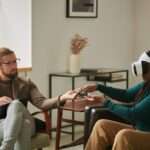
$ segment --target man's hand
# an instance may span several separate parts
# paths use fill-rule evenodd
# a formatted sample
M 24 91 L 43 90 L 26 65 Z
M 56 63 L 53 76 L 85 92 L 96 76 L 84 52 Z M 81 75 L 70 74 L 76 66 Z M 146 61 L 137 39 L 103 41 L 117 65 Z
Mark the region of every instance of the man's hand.
M 0 96 L 0 106 L 2 106 L 10 103 L 12 100 L 11 98 L 6 96 L 2 96 L 1 98 Z
M 74 99 L 77 95 L 78 93 L 74 91 L 71 90 L 67 92 L 61 96 L 61 100 L 70 100 Z

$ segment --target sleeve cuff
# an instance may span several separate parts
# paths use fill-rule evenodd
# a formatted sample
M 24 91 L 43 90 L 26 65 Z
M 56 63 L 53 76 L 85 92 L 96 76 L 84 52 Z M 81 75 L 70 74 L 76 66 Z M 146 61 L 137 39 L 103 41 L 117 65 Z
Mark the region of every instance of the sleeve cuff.
M 109 105 L 110 101 L 111 100 L 105 100 L 103 104 L 104 104 L 105 108 L 106 107 Z
M 99 90 L 99 85 L 100 84 L 96 83 L 96 91 Z

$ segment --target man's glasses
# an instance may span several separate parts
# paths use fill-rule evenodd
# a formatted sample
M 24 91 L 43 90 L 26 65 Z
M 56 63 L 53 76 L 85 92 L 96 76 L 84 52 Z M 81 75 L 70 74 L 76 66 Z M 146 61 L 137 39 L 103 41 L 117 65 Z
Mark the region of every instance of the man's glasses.
M 1 64 L 8 65 L 16 64 L 20 62 L 21 59 L 20 58 L 16 58 L 18 59 L 12 61 L 8 61 L 4 62 L 6 61 L 2 62 L 1 63 Z

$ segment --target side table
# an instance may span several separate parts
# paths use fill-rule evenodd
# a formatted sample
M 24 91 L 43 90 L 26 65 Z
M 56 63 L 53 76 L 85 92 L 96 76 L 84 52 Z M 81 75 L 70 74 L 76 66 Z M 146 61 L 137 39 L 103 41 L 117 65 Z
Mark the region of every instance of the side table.
M 65 72 L 67 73 L 63 72 L 65 73 L 53 73 L 49 74 L 49 96 L 51 99 L 52 95 L 52 81 L 53 77 L 70 78 L 71 80 L 72 90 L 75 89 L 75 80 L 76 78 L 85 77 L 87 78 L 88 76 L 88 74 L 86 73 L 73 74 L 69 73 Z M 75 125 L 72 123 L 71 125 L 67 125 L 62 127 L 63 128 L 70 126 L 71 126 L 72 130 L 70 134 L 72 134 L 72 141 L 74 140 L 75 136 Z M 76 112 L 72 111 L 72 120 L 75 120 L 75 113 Z M 50 119 L 52 116 L 52 111 L 50 111 Z M 52 129 L 51 131 L 55 131 L 57 129 L 53 128 Z M 62 131 L 65 133 L 68 133 L 69 135 L 69 132 Z M 51 136 L 51 133 L 50 134 Z
M 75 82 L 76 78 L 84 77 L 88 80 L 86 81 L 92 81 L 103 82 L 106 87 L 108 82 L 110 83 L 121 82 L 125 82 L 126 88 L 128 88 L 128 70 L 126 69 L 121 69 L 103 68 L 97 68 L 95 69 L 81 69 L 81 72 L 78 74 L 73 74 L 66 72 L 50 73 L 49 76 L 49 96 L 51 99 L 53 90 L 52 83 L 53 77 L 66 78 L 72 79 L 71 80 L 72 90 L 75 89 Z M 64 128 L 70 126 L 71 126 L 72 130 L 70 133 L 68 132 L 63 131 L 63 132 L 68 134 L 72 134 L 72 142 L 75 138 L 75 125 L 72 123 L 68 125 L 65 125 L 61 128 Z M 114 75 L 119 73 L 119 74 L 123 74 L 123 77 L 119 78 L 113 78 L 115 77 Z M 72 120 L 75 120 L 75 114 L 73 110 L 72 113 Z M 50 119 L 52 116 L 52 112 L 50 109 Z M 50 131 L 56 131 L 56 128 L 52 128 L 52 130 Z M 51 135 L 52 132 L 49 134 Z
M 63 119 L 63 112 L 64 110 L 68 111 L 77 112 L 85 112 L 85 108 L 91 106 L 99 106 L 100 108 L 100 100 L 94 99 L 96 100 L 90 101 L 85 98 L 77 97 L 79 98 L 73 99 L 71 102 L 70 100 L 66 102 L 64 106 L 60 106 L 58 107 L 57 118 L 57 124 L 56 135 L 56 139 L 55 150 L 60 150 L 58 149 L 66 148 L 68 147 L 77 145 L 85 143 L 84 142 L 84 135 L 80 138 L 68 144 L 67 144 L 60 146 L 60 142 L 61 134 L 62 131 L 61 130 L 62 127 L 61 127 Z M 80 125 L 84 125 L 84 121 L 79 121 L 70 119 L 66 119 L 66 122 L 70 122 L 71 123 Z

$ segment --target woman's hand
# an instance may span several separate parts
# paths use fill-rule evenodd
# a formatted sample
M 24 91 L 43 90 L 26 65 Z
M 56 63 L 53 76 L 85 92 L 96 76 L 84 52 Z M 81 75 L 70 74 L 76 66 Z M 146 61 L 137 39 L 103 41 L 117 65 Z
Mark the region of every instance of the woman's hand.
M 86 85 L 80 88 L 79 88 L 72 90 L 71 90 L 67 92 L 61 96 L 60 100 L 62 100 L 62 101 L 71 99 L 71 100 L 75 98 L 76 98 L 76 97 L 79 93 L 83 91 L 84 92 L 88 93 L 89 92 L 94 92 L 96 89 L 96 84 L 89 84 L 91 85 Z
M 83 97 L 90 101 L 100 101 L 100 103 L 104 103 L 105 99 L 105 97 L 103 95 L 101 96 L 88 95 L 88 96 Z
M 90 85 L 86 85 L 81 88 L 83 91 L 88 92 L 92 92 L 96 91 L 96 84 L 88 84 Z
M 1 98 L 0 96 L 0 106 L 3 106 L 10 103 L 12 100 L 11 98 L 6 96 L 2 96 Z

